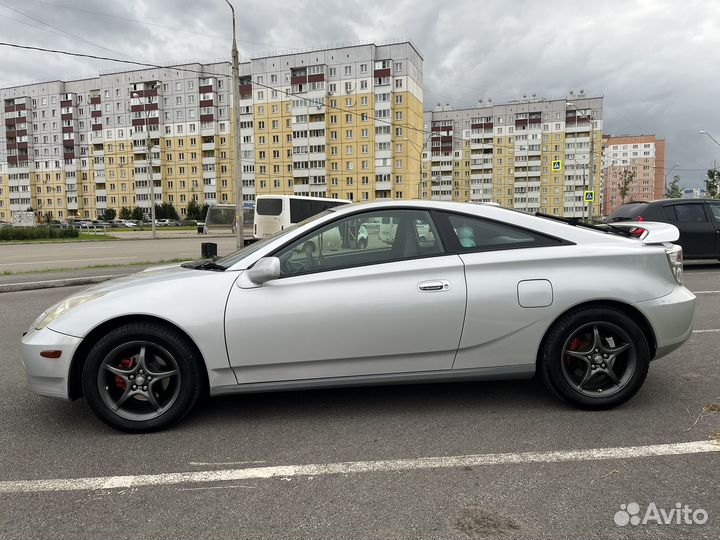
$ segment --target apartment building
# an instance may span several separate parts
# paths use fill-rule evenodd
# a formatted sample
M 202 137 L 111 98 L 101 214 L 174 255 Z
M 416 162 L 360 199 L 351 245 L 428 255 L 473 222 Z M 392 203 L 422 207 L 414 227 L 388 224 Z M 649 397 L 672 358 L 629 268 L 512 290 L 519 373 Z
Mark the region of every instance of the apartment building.
M 428 134 L 424 142 L 421 187 L 421 198 L 497 203 L 506 207 L 567 217 L 600 216 L 600 175 L 603 120 L 603 97 L 587 97 L 582 93 L 564 99 L 550 100 L 531 98 L 497 104 L 490 102 L 470 108 L 457 109 L 440 105 L 424 114 L 424 128 Z M 595 202 L 584 202 L 585 191 L 595 191 Z
M 243 199 L 251 202 L 258 193 L 313 195 L 359 200 L 418 198 L 420 179 L 419 157 L 422 146 L 422 57 L 410 42 L 395 42 L 383 44 L 360 44 L 257 57 L 241 64 L 239 96 L 235 108 L 229 63 L 192 63 L 169 67 L 105 73 L 91 79 L 46 82 L 1 89 L 0 156 L 0 221 L 10 221 L 12 212 L 31 208 L 53 220 L 71 217 L 94 218 L 109 208 L 139 207 L 149 212 L 152 192 L 156 203 L 171 202 L 182 215 L 191 199 L 201 203 L 236 203 L 234 137 L 241 136 Z M 234 132 L 234 114 L 240 114 L 240 134 Z
M 663 198 L 665 191 L 665 141 L 653 135 L 628 135 L 618 136 L 606 135 L 603 140 L 604 215 L 608 215 L 625 202 L 633 200 L 651 200 Z M 628 177 L 629 173 L 634 173 L 634 179 L 628 185 L 628 192 L 624 200 L 620 192 L 624 179 Z

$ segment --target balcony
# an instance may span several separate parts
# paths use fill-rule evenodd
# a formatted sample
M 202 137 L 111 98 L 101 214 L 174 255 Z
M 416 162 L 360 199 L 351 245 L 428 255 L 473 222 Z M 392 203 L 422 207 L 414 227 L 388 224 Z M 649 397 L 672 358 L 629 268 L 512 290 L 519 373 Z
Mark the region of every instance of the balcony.
M 390 181 L 376 181 L 375 184 L 375 190 L 388 190 L 392 189 L 392 182 Z
M 203 170 L 202 176 L 203 174 L 203 179 L 215 179 L 216 177 L 216 172 L 215 170 L 207 171 Z
M 204 151 L 209 151 L 214 150 L 216 146 L 214 141 L 212 142 L 203 142 L 200 148 Z
M 213 157 L 202 157 L 201 161 L 202 163 L 202 165 L 214 165 L 216 162 L 216 157 L 212 156 Z

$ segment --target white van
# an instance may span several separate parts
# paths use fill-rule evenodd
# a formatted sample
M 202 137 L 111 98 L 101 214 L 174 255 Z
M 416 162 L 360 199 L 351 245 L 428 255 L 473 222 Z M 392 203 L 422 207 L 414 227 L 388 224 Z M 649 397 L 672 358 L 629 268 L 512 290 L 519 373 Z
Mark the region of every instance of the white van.
M 261 239 L 269 237 L 291 226 L 332 207 L 345 204 L 352 204 L 351 200 L 283 195 L 257 195 L 255 202 L 254 225 L 254 238 Z

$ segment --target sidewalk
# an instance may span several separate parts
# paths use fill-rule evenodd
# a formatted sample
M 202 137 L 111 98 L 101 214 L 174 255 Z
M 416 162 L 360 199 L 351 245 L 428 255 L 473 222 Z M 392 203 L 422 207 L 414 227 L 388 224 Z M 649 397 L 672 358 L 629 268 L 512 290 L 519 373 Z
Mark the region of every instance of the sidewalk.
M 7 275 L 0 275 L 0 293 L 51 288 L 94 284 L 141 271 L 153 265 L 132 265 L 123 267 L 103 268 L 90 268 L 62 271 L 57 271 Z

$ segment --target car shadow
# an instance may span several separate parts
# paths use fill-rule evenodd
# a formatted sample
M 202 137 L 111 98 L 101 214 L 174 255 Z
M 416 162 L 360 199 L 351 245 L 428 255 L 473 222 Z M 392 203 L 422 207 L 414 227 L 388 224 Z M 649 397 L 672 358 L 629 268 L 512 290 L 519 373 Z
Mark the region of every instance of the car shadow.
M 499 412 L 526 411 L 534 409 L 568 409 L 568 407 L 551 396 L 539 381 L 532 379 L 513 381 L 486 381 L 347 387 L 343 388 L 283 391 L 214 397 L 205 400 L 182 422 L 189 426 L 196 424 L 233 422 L 240 418 L 258 421 L 292 417 L 295 422 L 321 417 L 337 420 L 349 420 L 370 416 L 374 418 L 392 417 L 409 413 L 451 413 L 466 414 L 472 412 Z

